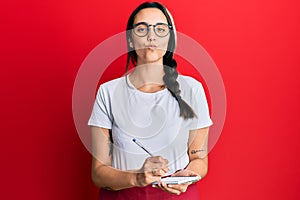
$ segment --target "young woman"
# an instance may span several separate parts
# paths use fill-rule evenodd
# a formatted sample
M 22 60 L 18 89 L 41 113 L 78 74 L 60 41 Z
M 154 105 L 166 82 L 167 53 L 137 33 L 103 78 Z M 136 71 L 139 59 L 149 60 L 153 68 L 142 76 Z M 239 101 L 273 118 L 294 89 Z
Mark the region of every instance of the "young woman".
M 199 199 L 198 192 L 196 185 L 190 183 L 174 185 L 168 185 L 160 180 L 164 176 L 198 176 L 202 178 L 206 175 L 208 167 L 207 148 L 208 130 L 212 123 L 209 114 L 207 103 L 202 85 L 191 77 L 179 75 L 176 69 L 177 64 L 173 58 L 173 54 L 176 44 L 176 30 L 171 15 L 164 6 L 157 2 L 147 3 L 142 4 L 134 10 L 128 21 L 127 30 L 128 60 L 126 70 L 126 76 L 110 81 L 101 85 L 98 91 L 92 114 L 88 123 L 91 127 L 93 149 L 92 178 L 96 186 L 100 187 L 99 199 L 186 199 Z M 129 73 L 128 68 L 131 64 L 135 68 Z M 137 140 L 145 149 L 136 144 L 133 140 Z M 151 184 L 156 181 L 160 183 L 156 185 Z

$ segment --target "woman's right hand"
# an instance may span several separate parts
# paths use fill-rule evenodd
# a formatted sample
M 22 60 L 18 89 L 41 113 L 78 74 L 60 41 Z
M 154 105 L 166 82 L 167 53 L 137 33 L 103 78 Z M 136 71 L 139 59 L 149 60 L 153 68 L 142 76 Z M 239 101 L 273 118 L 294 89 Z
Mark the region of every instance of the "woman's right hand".
M 137 172 L 136 177 L 137 186 L 144 187 L 142 186 L 146 186 L 156 181 L 160 181 L 161 177 L 165 175 L 169 170 L 168 165 L 168 160 L 163 158 L 160 156 L 154 156 L 152 157 L 148 157 L 145 161 L 142 168 Z

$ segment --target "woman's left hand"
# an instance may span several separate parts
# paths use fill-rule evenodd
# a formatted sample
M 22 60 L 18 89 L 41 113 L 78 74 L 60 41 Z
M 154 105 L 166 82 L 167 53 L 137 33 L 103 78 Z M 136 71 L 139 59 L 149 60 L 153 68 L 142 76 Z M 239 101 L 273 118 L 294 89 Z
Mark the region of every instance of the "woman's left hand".
M 178 195 L 186 191 L 189 185 L 193 183 L 179 184 L 173 184 L 175 185 L 167 184 L 161 181 L 160 183 L 154 186 L 155 187 L 159 188 L 169 193 Z M 171 175 L 172 176 L 195 176 L 199 175 L 190 170 L 184 169 L 179 171 L 178 171 Z

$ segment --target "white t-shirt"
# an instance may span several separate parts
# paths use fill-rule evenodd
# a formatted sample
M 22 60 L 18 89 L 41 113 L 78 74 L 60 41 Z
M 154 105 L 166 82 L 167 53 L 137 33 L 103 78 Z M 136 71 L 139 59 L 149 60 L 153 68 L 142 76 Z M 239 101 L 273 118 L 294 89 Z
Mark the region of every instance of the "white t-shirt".
M 101 85 L 98 91 L 91 116 L 87 125 L 112 129 L 113 149 L 112 162 L 112 166 L 121 170 L 133 170 L 141 168 L 145 160 L 149 156 L 145 151 L 132 141 L 134 137 L 153 154 L 161 156 L 169 161 L 169 174 L 174 173 L 176 170 L 185 168 L 189 162 L 188 152 L 187 154 L 189 131 L 192 130 L 207 127 L 212 124 L 204 91 L 201 83 L 190 77 L 179 75 L 177 79 L 179 83 L 181 92 L 181 96 L 192 108 L 197 116 L 196 118 L 185 120 L 180 116 L 179 106 L 177 101 L 166 88 L 157 92 L 151 93 L 146 93 L 139 90 L 134 87 L 127 76 L 112 80 Z

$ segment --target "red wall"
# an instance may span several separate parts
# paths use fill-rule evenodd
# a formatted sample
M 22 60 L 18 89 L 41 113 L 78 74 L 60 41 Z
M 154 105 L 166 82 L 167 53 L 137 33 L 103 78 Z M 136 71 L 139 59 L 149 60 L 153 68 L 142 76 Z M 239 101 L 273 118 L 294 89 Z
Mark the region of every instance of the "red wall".
M 251 199 L 263 200 L 268 199 L 278 200 L 285 199 L 294 200 L 299 199 L 300 171 L 299 151 L 300 132 L 299 113 L 300 81 L 299 76 L 300 58 L 299 54 L 300 40 L 300 2 L 296 0 L 288 0 L 243 1 L 235 0 L 223 1 L 219 0 L 207 1 L 186 0 L 182 1 L 161 0 L 173 14 L 179 31 L 191 36 L 205 48 L 217 64 L 225 85 L 227 97 L 227 114 L 224 128 L 219 140 L 209 155 L 209 174 L 198 185 L 203 200 L 232 199 L 230 200 Z M 81 143 L 75 128 L 72 115 L 72 89 L 77 72 L 83 60 L 94 47 L 107 38 L 124 30 L 129 13 L 142 1 L 62 1 L 57 2 L 53 1 L 12 1 L 2 2 L 0 7 L 1 21 L 1 60 L 1 99 L 1 166 L 1 186 L 0 199 L 19 199 L 24 197 L 28 199 L 96 199 L 97 190 L 90 181 L 90 155 Z

